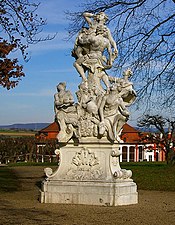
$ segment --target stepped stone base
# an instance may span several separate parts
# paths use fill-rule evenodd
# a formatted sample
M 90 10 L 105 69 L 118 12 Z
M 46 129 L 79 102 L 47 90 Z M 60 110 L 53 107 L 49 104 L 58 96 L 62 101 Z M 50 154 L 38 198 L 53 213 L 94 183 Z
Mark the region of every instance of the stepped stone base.
M 105 182 L 98 182 L 94 181 L 89 182 L 59 181 L 49 182 L 44 184 L 44 189 L 41 193 L 41 202 L 46 203 L 77 204 L 96 205 L 115 206 L 120 205 L 124 205 L 137 204 L 138 202 L 137 185 L 133 182 L 116 182 L 118 183 L 113 182 L 109 183 Z
M 119 148 L 119 144 L 112 144 L 104 140 L 96 141 L 90 139 L 89 141 L 87 140 L 78 143 L 70 142 L 65 146 L 63 145 L 60 149 L 61 160 L 58 169 L 53 173 L 51 168 L 46 168 L 45 171 L 47 178 L 42 184 L 41 195 L 41 203 L 79 204 L 94 205 L 101 205 L 112 206 L 123 205 L 138 204 L 138 199 L 137 186 L 130 177 L 132 176 L 132 172 L 129 170 L 121 169 L 119 163 L 119 156 L 121 153 Z

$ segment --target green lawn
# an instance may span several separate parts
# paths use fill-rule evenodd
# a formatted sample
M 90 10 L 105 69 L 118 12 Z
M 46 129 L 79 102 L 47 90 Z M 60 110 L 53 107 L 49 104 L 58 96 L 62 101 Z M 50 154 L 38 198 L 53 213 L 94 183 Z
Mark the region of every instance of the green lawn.
M 120 164 L 122 169 L 128 169 L 132 170 L 133 174 L 132 178 L 136 183 L 138 187 L 138 190 L 147 190 L 168 191 L 175 191 L 175 165 L 168 165 L 164 162 L 140 162 L 138 163 L 122 163 Z M 27 167 L 34 167 L 39 166 L 44 168 L 49 166 L 57 168 L 56 167 L 57 163 L 52 164 L 48 163 L 16 163 L 18 164 L 13 164 L 6 167 L 0 167 L 0 192 L 9 191 L 16 191 L 20 187 L 20 183 L 17 176 L 14 171 L 15 171 L 15 167 L 23 166 Z M 38 177 L 43 176 L 43 174 L 38 173 Z
M 169 191 L 175 191 L 175 165 L 170 165 L 172 164 L 167 165 L 166 162 L 141 162 L 137 163 L 121 163 L 121 168 L 125 169 L 129 169 L 132 170 L 133 174 L 133 180 L 137 183 L 138 187 L 138 189 L 143 190 L 150 190 Z
M 16 163 L 11 163 L 7 166 L 9 167 L 13 167 L 26 166 L 24 167 L 29 166 L 44 166 L 42 167 L 57 166 L 58 164 L 58 162 L 51 163 L 49 162 L 43 162 L 45 163 L 40 162 L 36 163 L 37 162 L 20 162 Z

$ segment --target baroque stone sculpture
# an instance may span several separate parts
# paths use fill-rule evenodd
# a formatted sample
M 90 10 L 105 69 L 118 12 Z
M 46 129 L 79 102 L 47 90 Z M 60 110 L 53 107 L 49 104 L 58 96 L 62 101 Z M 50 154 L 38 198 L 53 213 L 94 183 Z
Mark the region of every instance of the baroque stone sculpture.
M 131 69 L 126 69 L 123 73 L 123 77 L 121 78 L 110 76 L 107 72 L 113 65 L 114 61 L 118 55 L 117 46 L 106 24 L 108 17 L 102 12 L 95 14 L 85 12 L 83 15 L 89 27 L 83 27 L 80 31 L 76 39 L 72 54 L 75 59 L 74 66 L 82 79 L 78 87 L 78 91 L 76 92 L 77 102 L 75 102 L 70 91 L 66 89 L 66 84 L 62 82 L 57 85 L 57 92 L 54 97 L 55 118 L 61 128 L 58 135 L 59 148 L 54 152 L 60 156 L 60 164 L 58 170 L 53 173 L 51 168 L 46 168 L 45 171 L 47 178 L 44 182 L 41 197 L 41 202 L 50 203 L 67 203 L 82 204 L 105 205 L 116 205 L 133 204 L 137 203 L 137 197 L 136 184 L 131 180 L 132 172 L 129 170 L 121 169 L 119 163 L 119 157 L 121 154 L 120 143 L 122 143 L 120 136 L 123 126 L 127 121 L 130 115 L 128 108 L 134 101 L 136 97 L 136 93 L 133 88 L 133 83 L 128 80 L 132 75 Z
M 78 102 L 73 104 L 73 98 L 70 92 L 65 90 L 65 84 L 60 83 L 58 86 L 58 92 L 55 96 L 55 109 L 56 119 L 60 125 L 60 132 L 57 139 L 61 142 L 68 142 L 73 136 L 77 138 L 86 137 L 95 137 L 99 138 L 106 136 L 111 141 L 116 141 L 121 142 L 120 137 L 121 131 L 123 126 L 129 118 L 129 112 L 127 108 L 129 106 L 133 103 L 136 97 L 136 93 L 133 88 L 133 84 L 127 79 L 132 75 L 132 71 L 129 69 L 123 72 L 123 78 L 112 77 L 107 74 L 107 70 L 111 68 L 114 61 L 118 54 L 117 46 L 111 35 L 110 31 L 105 24 L 107 16 L 102 12 L 95 15 L 88 13 L 84 13 L 84 16 L 89 25 L 87 28 L 83 27 L 76 39 L 72 54 L 75 59 L 74 66 L 82 78 L 82 81 L 79 86 L 79 89 L 76 93 Z M 107 56 L 103 53 L 107 50 Z

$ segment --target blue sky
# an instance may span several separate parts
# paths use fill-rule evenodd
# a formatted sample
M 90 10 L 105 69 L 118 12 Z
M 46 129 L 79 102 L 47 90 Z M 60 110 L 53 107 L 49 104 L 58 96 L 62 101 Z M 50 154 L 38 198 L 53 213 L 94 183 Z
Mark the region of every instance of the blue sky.
M 42 17 L 47 18 L 47 25 L 43 31 L 43 36 L 47 34 L 58 33 L 55 39 L 50 41 L 40 43 L 36 45 L 31 45 L 28 51 L 31 56 L 30 61 L 26 63 L 21 59 L 20 63 L 24 66 L 24 71 L 26 75 L 15 89 L 7 90 L 0 87 L 0 96 L 1 94 L 0 103 L 0 124 L 2 125 L 15 123 L 48 122 L 53 122 L 54 117 L 53 102 L 53 96 L 56 91 L 56 86 L 59 82 L 64 81 L 67 83 L 67 88 L 74 92 L 76 91 L 80 79 L 73 66 L 74 59 L 71 56 L 71 50 L 74 44 L 74 40 L 67 42 L 63 39 L 67 38 L 67 33 L 65 29 L 68 25 L 69 21 L 65 19 L 64 11 L 68 8 L 74 10 L 78 4 L 82 2 L 81 0 L 72 1 L 68 0 L 61 0 L 57 1 L 53 0 L 42 0 L 38 12 Z M 22 57 L 18 55 L 18 57 Z
M 40 43 L 36 45 L 32 45 L 28 50 L 31 57 L 30 61 L 26 63 L 24 62 L 19 54 L 20 62 L 24 67 L 25 76 L 16 88 L 9 90 L 4 89 L 0 87 L 0 125 L 6 125 L 16 123 L 30 123 L 49 122 L 53 122 L 54 118 L 53 96 L 56 91 L 56 85 L 60 82 L 67 82 L 67 88 L 74 94 L 81 80 L 81 79 L 73 66 L 74 58 L 70 56 L 74 43 L 74 39 L 65 42 L 67 35 L 66 27 L 67 28 L 69 22 L 65 17 L 64 11 L 68 9 L 74 11 L 78 5 L 83 3 L 83 0 L 75 0 L 77 1 L 69 0 L 42 0 L 38 11 L 38 14 L 47 19 L 47 25 L 43 31 L 43 36 L 57 32 L 58 33 L 55 39 L 50 41 Z M 131 115 L 129 123 L 134 125 L 136 124 L 136 120 L 141 113 L 131 110 Z

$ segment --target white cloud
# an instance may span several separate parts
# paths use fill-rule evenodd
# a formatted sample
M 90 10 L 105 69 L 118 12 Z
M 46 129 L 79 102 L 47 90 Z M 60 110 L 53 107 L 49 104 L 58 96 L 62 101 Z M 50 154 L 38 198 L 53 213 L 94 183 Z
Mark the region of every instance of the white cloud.
M 66 40 L 67 34 L 68 33 L 64 32 L 60 31 L 61 32 L 58 32 L 55 38 L 51 40 L 39 42 L 40 43 L 34 44 L 29 46 L 28 50 L 34 53 L 38 52 L 49 51 L 54 51 L 61 50 L 72 49 L 74 44 L 73 40 L 68 41 Z M 42 37 L 47 37 L 49 35 L 51 37 L 53 37 L 56 32 L 42 32 Z
M 28 97 L 26 96 L 31 97 L 50 97 L 54 95 L 54 90 L 50 90 L 50 89 L 48 90 L 44 89 L 46 90 L 41 90 L 38 92 L 26 92 L 10 93 L 4 93 L 5 98 L 7 96 L 17 97 L 21 97 L 23 96 L 26 97 L 24 96 Z M 3 94 L 1 94 L 1 97 L 3 97 Z
M 32 54 L 38 53 L 42 53 L 44 51 L 56 51 L 61 50 L 72 49 L 72 44 L 68 43 L 64 44 L 66 43 L 53 43 L 50 41 L 46 41 L 48 42 L 37 43 L 39 44 L 30 46 L 29 51 L 30 52 L 32 52 Z
M 56 69 L 42 70 L 39 72 L 44 73 L 50 74 L 55 73 L 66 73 L 75 72 L 75 68 L 73 66 L 72 68 L 64 69 Z

